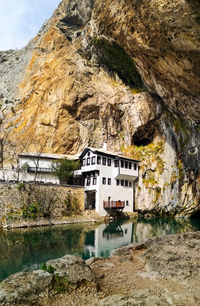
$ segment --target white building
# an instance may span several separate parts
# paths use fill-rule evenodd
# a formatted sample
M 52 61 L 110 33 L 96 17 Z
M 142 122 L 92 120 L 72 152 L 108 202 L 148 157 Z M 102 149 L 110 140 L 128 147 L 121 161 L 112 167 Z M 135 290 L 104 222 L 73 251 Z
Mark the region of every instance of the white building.
M 18 155 L 18 168 L 21 169 L 19 180 L 30 182 L 35 180 L 39 182 L 48 183 L 58 184 L 60 183 L 59 179 L 53 172 L 53 166 L 56 162 L 57 161 L 63 159 L 69 159 L 74 160 L 78 158 L 77 156 L 66 155 L 60 154 L 55 154 L 39 153 L 41 154 L 33 153 L 23 153 Z
M 117 207 L 123 206 L 123 212 L 134 212 L 134 182 L 138 177 L 138 167 L 139 161 L 127 158 L 121 155 L 117 155 L 106 150 L 87 147 L 80 156 L 82 166 L 81 169 L 75 172 L 76 175 L 83 175 L 85 178 L 85 209 L 94 209 L 102 216 L 106 216 L 106 207 Z

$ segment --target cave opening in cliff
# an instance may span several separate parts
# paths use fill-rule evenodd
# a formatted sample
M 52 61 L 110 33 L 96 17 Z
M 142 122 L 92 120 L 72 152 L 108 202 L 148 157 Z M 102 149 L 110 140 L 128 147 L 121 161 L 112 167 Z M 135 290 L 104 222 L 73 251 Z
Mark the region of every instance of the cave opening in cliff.
M 155 131 L 155 127 L 153 126 L 145 125 L 147 126 L 142 126 L 136 131 L 132 137 L 132 145 L 134 145 L 138 147 L 142 146 L 146 146 L 152 143 L 154 138 Z
M 143 139 L 135 139 L 134 141 L 134 145 L 135 145 L 139 147 L 140 146 L 144 146 L 149 145 L 152 141 L 150 139 L 146 138 L 141 138 Z
M 198 218 L 199 220 L 200 216 L 200 210 L 195 212 L 190 216 L 193 218 Z
M 97 37 L 93 39 L 93 44 L 95 47 L 98 59 L 98 63 L 102 66 L 108 70 L 111 75 L 117 74 L 120 79 L 127 85 L 133 88 L 144 90 L 144 85 L 140 75 L 135 65 L 133 60 L 125 51 L 121 46 L 114 42 L 111 42 L 105 39 L 98 39 Z

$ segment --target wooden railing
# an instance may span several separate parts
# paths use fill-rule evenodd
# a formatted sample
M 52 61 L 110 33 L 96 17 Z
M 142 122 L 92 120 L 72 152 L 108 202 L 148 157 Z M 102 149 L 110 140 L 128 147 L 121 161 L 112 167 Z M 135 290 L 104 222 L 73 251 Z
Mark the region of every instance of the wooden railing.
M 103 201 L 103 207 L 106 208 L 124 208 L 125 206 L 125 201 Z

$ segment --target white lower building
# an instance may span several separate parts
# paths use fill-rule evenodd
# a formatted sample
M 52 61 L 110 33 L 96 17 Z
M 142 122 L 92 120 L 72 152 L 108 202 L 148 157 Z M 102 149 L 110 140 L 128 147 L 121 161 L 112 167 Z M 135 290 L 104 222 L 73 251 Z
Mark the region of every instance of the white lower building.
M 99 215 L 104 216 L 107 214 L 107 208 L 111 208 L 122 207 L 124 212 L 134 212 L 134 183 L 138 176 L 138 167 L 139 161 L 127 158 L 123 156 L 112 153 L 105 150 L 87 147 L 80 156 L 81 163 L 82 165 L 81 170 L 76 171 L 75 175 L 83 175 L 85 179 L 85 209 L 95 209 Z
M 78 158 L 77 156 L 73 156 L 60 154 L 56 154 L 40 153 L 41 154 L 33 153 L 23 153 L 18 155 L 18 167 L 21 171 L 20 170 L 19 180 L 21 180 L 27 182 L 35 181 L 40 182 L 47 183 L 60 184 L 60 182 L 59 178 L 55 175 L 54 171 L 54 167 L 55 163 L 59 160 L 65 159 L 69 159 L 74 160 Z

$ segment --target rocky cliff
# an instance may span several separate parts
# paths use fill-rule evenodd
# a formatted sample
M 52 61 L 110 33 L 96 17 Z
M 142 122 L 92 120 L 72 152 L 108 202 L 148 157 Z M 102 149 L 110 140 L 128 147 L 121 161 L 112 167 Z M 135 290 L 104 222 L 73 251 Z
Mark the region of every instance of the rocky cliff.
M 0 52 L 0 117 L 2 138 L 8 138 L 7 144 L 10 150 L 5 153 L 5 159 L 12 160 L 15 151 L 20 150 L 20 144 L 26 142 L 26 150 L 34 150 L 33 144 L 44 145 L 47 152 L 58 153 L 79 153 L 86 145 L 99 146 L 106 140 L 110 150 L 118 151 L 141 160 L 140 175 L 136 190 L 137 208 L 151 210 L 157 213 L 173 213 L 181 215 L 192 215 L 200 210 L 199 185 L 199 117 L 200 109 L 198 105 L 200 90 L 199 54 L 200 50 L 200 1 L 184 0 L 169 1 L 125 0 L 63 0 L 51 18 L 44 25 L 36 37 L 21 51 Z

